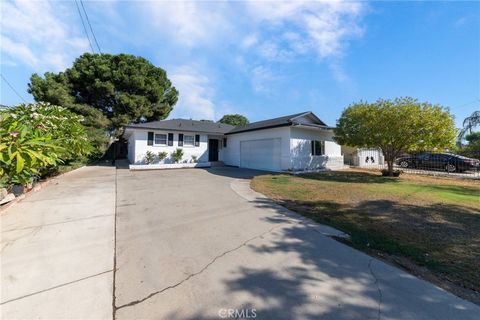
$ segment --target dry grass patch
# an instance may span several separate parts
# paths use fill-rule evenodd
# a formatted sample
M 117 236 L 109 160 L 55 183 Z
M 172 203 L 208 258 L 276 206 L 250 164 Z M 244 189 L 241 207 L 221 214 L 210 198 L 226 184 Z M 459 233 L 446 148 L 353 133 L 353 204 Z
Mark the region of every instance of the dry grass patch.
M 357 171 L 337 171 L 296 176 L 286 175 L 267 175 L 255 177 L 252 181 L 252 187 L 289 208 L 322 223 L 341 229 L 351 235 L 351 245 L 357 248 L 382 254 L 387 260 L 394 261 L 398 264 L 437 283 L 459 295 L 478 303 L 480 302 L 480 274 L 477 269 L 480 264 L 480 182 L 476 181 L 411 175 L 404 175 L 399 178 L 382 177 L 377 173 Z

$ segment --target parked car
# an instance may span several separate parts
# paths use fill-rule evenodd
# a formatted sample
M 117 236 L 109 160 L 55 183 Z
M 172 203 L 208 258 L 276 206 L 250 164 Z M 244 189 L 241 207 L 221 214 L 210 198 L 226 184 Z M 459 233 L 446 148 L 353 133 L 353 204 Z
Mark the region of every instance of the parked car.
M 403 155 L 395 160 L 395 164 L 403 168 L 413 168 L 429 170 L 444 170 L 448 172 L 461 172 L 469 170 L 480 170 L 480 160 L 469 158 L 459 155 L 448 153 L 431 153 L 425 152 L 411 155 Z

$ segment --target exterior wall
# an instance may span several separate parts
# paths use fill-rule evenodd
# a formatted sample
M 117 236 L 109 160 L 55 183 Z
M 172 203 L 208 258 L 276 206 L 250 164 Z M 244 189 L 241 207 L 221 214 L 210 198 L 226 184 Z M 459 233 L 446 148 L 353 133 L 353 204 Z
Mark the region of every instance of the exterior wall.
M 281 170 L 311 170 L 343 166 L 343 157 L 341 153 L 341 147 L 333 139 L 333 132 L 312 129 L 289 127 L 281 127 L 269 129 L 253 131 L 223 136 L 227 138 L 227 147 L 223 147 L 223 138 L 221 135 L 209 136 L 205 134 L 200 134 L 200 146 L 196 147 L 192 146 L 178 146 L 178 137 L 180 132 L 169 132 L 174 134 L 173 146 L 147 146 L 147 140 L 148 132 L 160 133 L 168 135 L 168 131 L 138 129 L 133 131 L 128 140 L 129 144 L 128 149 L 128 157 L 131 164 L 144 164 L 146 152 L 151 151 L 156 155 L 160 152 L 167 152 L 168 156 L 162 163 L 174 163 L 170 158 L 170 154 L 178 148 L 184 149 L 184 155 L 182 162 L 186 160 L 190 163 L 192 155 L 196 156 L 199 162 L 208 162 L 208 138 L 219 139 L 219 161 L 223 161 L 226 165 L 240 166 L 240 142 L 245 141 L 277 138 L 281 138 Z M 316 140 L 325 141 L 325 156 L 311 156 L 311 140 Z M 186 132 L 182 134 L 196 135 L 200 133 L 194 133 Z
M 336 143 L 333 139 L 333 132 L 315 129 L 311 129 L 291 127 L 290 140 L 290 144 L 291 160 L 290 169 L 295 171 L 300 170 L 313 170 L 327 168 L 333 168 L 343 166 L 343 157 L 341 151 L 341 146 Z M 311 156 L 311 140 L 325 141 L 325 155 L 319 156 Z
M 290 127 L 280 127 L 278 128 L 266 129 L 240 133 L 230 135 L 226 135 L 227 139 L 227 148 L 223 148 L 222 154 L 224 163 L 228 165 L 236 166 L 240 166 L 240 142 L 242 141 L 267 139 L 276 138 L 281 138 L 281 170 L 288 170 L 290 167 Z
M 160 152 L 167 152 L 167 158 L 160 163 L 174 163 L 170 156 L 177 148 L 183 149 L 184 155 L 181 162 L 186 160 L 190 163 L 192 155 L 196 156 L 199 162 L 208 162 L 208 136 L 205 134 L 200 134 L 200 144 L 198 147 L 194 146 L 178 146 L 178 138 L 180 133 L 191 135 L 199 134 L 200 133 L 188 132 L 178 132 L 154 130 L 148 130 L 136 129 L 132 134 L 129 139 L 129 153 L 128 157 L 131 164 L 144 164 L 145 156 L 147 151 L 151 151 L 156 155 Z M 173 146 L 160 146 L 156 145 L 150 146 L 147 145 L 148 133 L 153 131 L 156 134 L 163 134 L 174 133 Z M 130 139 L 133 139 L 134 143 L 133 151 L 134 157 L 130 155 L 130 147 L 131 141 Z M 154 162 L 158 164 L 158 159 Z

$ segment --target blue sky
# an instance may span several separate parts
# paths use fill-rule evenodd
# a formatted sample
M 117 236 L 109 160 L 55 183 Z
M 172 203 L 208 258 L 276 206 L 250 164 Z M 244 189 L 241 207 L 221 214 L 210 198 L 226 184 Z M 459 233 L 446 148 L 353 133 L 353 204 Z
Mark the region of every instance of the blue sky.
M 409 96 L 450 107 L 459 127 L 464 118 L 480 107 L 480 2 L 435 2 L 431 1 L 377 2 L 331 1 L 327 2 L 217 1 L 213 2 L 111 1 L 83 1 L 102 51 L 110 53 L 128 53 L 145 57 L 157 66 L 164 68 L 180 93 L 180 100 L 170 117 L 217 120 L 225 113 L 242 113 L 252 121 L 308 110 L 313 111 L 329 125 L 333 125 L 345 107 L 356 101 Z M 90 49 L 74 1 L 2 1 L 0 29 L 1 41 L 1 73 L 28 102 L 33 98 L 25 91 L 32 72 L 60 71 L 71 65 L 75 57 Z M 23 102 L 2 80 L 0 102 L 8 106 Z

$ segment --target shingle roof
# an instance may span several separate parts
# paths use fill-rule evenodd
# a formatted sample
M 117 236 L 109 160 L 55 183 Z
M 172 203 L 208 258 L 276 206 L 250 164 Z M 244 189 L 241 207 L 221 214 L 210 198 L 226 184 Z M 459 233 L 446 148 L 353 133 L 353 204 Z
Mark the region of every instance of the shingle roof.
M 280 117 L 251 123 L 243 126 L 237 126 L 226 134 L 230 134 L 243 132 L 252 131 L 270 128 L 286 126 L 295 125 L 295 118 L 305 115 L 312 115 L 320 123 L 318 125 L 327 126 L 310 111 L 303 112 L 294 114 Z
M 242 126 L 233 126 L 216 122 L 203 120 L 203 121 L 182 119 L 174 119 L 127 125 L 126 128 L 150 129 L 179 131 L 196 132 L 200 132 L 216 134 L 231 134 L 259 130 L 285 126 L 298 125 L 302 124 L 303 125 L 325 128 L 330 128 L 314 114 L 308 111 L 271 119 L 255 122 Z M 296 119 L 302 116 L 312 116 L 318 124 L 308 124 L 297 122 Z
M 170 120 L 166 120 L 149 122 L 145 123 L 133 124 L 127 125 L 126 128 L 151 129 L 157 129 L 178 131 L 197 132 L 214 133 L 223 134 L 233 129 L 235 127 L 227 124 L 218 123 L 210 121 L 204 121 L 181 119 L 172 119 Z

